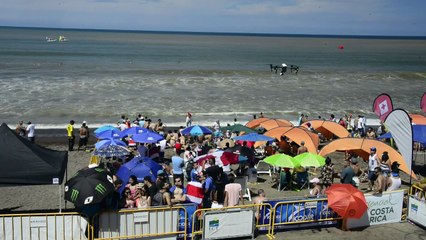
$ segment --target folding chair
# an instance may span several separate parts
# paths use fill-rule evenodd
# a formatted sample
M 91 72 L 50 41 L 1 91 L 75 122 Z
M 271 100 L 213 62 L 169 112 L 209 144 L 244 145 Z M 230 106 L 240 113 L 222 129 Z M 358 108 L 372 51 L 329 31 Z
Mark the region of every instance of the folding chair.
M 296 181 L 300 189 L 303 189 L 306 185 L 307 187 L 309 183 L 308 178 L 308 172 L 306 171 L 302 172 L 297 172 L 296 175 Z
M 277 190 L 279 191 L 283 191 L 287 189 L 291 183 L 291 174 L 289 173 L 287 173 L 283 170 L 282 169 L 279 175 L 279 179 L 278 186 Z
M 269 164 L 265 162 L 262 160 L 260 160 L 256 166 L 258 176 L 260 174 L 267 174 L 271 177 L 272 176 L 272 172 Z
M 249 188 L 247 186 L 248 177 L 246 176 L 242 177 L 236 177 L 234 182 L 237 183 L 241 184 L 243 196 L 243 198 L 248 198 L 249 201 L 251 201 L 251 194 Z

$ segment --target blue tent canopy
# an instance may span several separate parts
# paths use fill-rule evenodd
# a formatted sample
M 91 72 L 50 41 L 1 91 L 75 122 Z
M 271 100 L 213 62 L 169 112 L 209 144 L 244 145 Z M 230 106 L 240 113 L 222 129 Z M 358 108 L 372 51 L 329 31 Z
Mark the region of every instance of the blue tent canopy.
M 426 145 L 426 125 L 413 125 L 413 140 L 422 144 Z M 391 138 L 392 138 L 392 136 L 390 132 L 386 132 L 388 133 L 382 135 L 378 137 L 378 139 Z

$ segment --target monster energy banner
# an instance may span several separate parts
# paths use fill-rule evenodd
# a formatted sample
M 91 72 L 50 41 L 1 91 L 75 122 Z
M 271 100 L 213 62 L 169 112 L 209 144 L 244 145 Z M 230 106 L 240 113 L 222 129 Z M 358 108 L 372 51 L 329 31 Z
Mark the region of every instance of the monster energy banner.
M 294 227 L 295 223 L 300 222 L 299 228 L 302 223 L 304 227 L 312 226 L 327 225 L 335 225 L 338 221 L 325 221 L 317 222 L 323 219 L 337 218 L 339 216 L 328 207 L 327 199 L 317 199 L 310 201 L 305 202 L 306 199 L 300 199 L 300 203 L 294 200 L 288 201 L 290 200 L 280 200 L 270 201 L 264 202 L 271 204 L 273 210 L 275 206 L 275 223 L 282 223 L 283 225 L 276 226 L 279 228 L 290 228 Z M 270 209 L 266 209 L 266 211 L 260 211 L 260 224 L 269 224 L 271 220 L 271 216 L 272 214 Z M 284 225 L 286 222 L 293 224 Z

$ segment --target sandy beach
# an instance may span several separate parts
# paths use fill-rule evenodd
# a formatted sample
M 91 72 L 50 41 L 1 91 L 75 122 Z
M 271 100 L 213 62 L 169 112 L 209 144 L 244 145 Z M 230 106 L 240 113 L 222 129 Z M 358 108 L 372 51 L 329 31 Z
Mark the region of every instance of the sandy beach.
M 73 211 L 74 207 L 72 203 L 65 201 L 63 197 L 63 183 L 61 186 L 55 185 L 13 186 L 0 186 L 0 211 L 3 213 L 15 213 L 31 211 L 43 212 L 44 211 L 59 211 L 59 207 L 64 211 Z M 331 239 L 350 239 L 371 236 L 377 236 L 377 239 L 426 239 L 426 237 L 422 229 L 405 221 L 404 223 L 391 224 L 371 227 L 363 230 L 348 233 L 336 228 L 331 228 L 300 230 L 289 231 L 278 233 L 279 238 L 284 237 L 288 239 L 300 239 L 313 234 Z M 279 192 L 273 185 L 272 179 L 266 174 L 258 176 L 258 182 L 249 184 L 248 186 L 252 192 L 252 196 L 256 195 L 258 189 L 264 189 L 269 199 L 295 198 L 308 195 L 308 189 L 303 189 L 299 191 L 289 190 Z M 87 166 L 91 155 L 91 152 L 81 151 L 73 151 L 69 153 L 67 173 L 66 179 L 71 178 L 78 170 Z M 59 136 L 55 138 L 49 137 L 48 138 L 40 137 L 37 139 L 37 143 L 43 146 L 56 150 L 67 151 L 66 138 Z M 333 153 L 331 157 L 337 172 L 340 172 L 343 167 L 344 153 Z M 423 176 L 425 168 L 423 164 L 424 160 L 424 152 L 415 156 L 416 162 L 416 168 Z M 409 176 L 402 172 L 403 188 L 408 190 L 409 182 Z M 319 175 L 319 171 L 311 169 L 310 174 L 311 178 Z M 166 158 L 171 156 L 173 149 L 167 149 L 166 154 Z M 367 189 L 366 183 L 361 183 L 360 189 L 364 191 Z M 366 162 L 360 162 L 361 167 L 366 167 Z M 261 235 L 257 239 L 267 239 L 266 236 Z M 91 144 L 96 140 L 91 139 Z M 337 178 L 334 182 L 338 182 Z

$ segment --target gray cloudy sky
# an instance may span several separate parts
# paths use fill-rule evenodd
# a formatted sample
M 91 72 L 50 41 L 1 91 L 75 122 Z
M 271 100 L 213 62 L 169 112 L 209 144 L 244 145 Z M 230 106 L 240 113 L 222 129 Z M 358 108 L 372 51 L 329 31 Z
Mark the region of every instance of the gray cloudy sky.
M 178 31 L 264 33 L 311 34 L 366 35 L 409 35 L 426 36 L 426 16 L 424 12 L 426 8 L 425 0 L 291 0 L 152 0 L 2 0 L 0 10 L 0 25 L 5 26 L 49 27 L 103 29 Z

